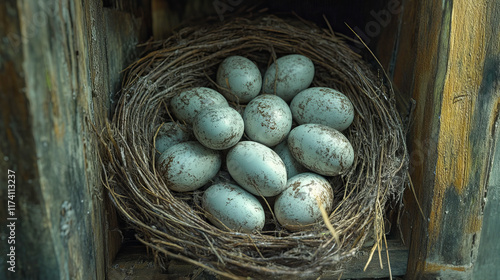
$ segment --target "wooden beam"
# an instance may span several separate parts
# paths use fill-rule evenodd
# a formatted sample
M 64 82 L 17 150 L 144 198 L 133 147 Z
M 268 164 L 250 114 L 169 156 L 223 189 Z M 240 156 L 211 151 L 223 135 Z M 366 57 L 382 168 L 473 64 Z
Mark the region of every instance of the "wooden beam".
M 0 279 L 22 279 L 46 275 L 52 278 L 59 275 L 58 271 L 51 272 L 50 268 L 56 266 L 54 257 L 45 260 L 46 267 L 37 265 L 35 256 L 43 252 L 47 254 L 54 254 L 51 242 L 50 230 L 46 227 L 39 227 L 36 235 L 22 235 L 31 229 L 29 223 L 36 219 L 41 225 L 47 221 L 47 217 L 41 213 L 31 212 L 29 205 L 38 210 L 43 206 L 43 198 L 39 187 L 35 141 L 32 130 L 33 124 L 29 108 L 29 101 L 23 89 L 27 86 L 22 67 L 23 55 L 20 50 L 21 38 L 21 23 L 16 1 L 6 1 L 0 4 L 0 38 L 7 38 L 0 49 L 0 112 L 1 116 L 0 131 L 0 196 L 2 208 L 0 216 L 3 225 L 0 231 L 2 243 L 0 247 L 2 256 L 0 264 Z M 13 171 L 14 178 L 9 177 L 9 170 Z M 18 219 L 9 222 L 8 218 Z M 13 203 L 14 208 L 7 207 Z M 31 264 L 32 269 L 26 269 Z M 12 178 L 14 182 L 7 182 Z
M 473 149 L 473 155 L 484 156 L 485 172 L 484 185 L 485 183 L 485 197 L 480 201 L 482 208 L 483 220 L 483 224 L 481 232 L 476 241 L 480 245 L 477 249 L 477 259 L 474 266 L 473 273 L 473 279 L 500 279 L 500 243 L 497 238 L 500 231 L 500 125 L 500 38 L 498 35 L 498 25 L 500 21 L 500 4 L 490 4 L 486 8 L 489 12 L 490 16 L 488 17 L 489 23 L 485 25 L 485 34 L 495 34 L 494 36 L 485 36 L 485 54 L 483 75 L 479 92 L 479 95 L 483 97 L 477 107 L 479 112 L 474 116 L 475 124 L 481 125 L 481 130 L 486 134 L 473 136 L 475 149 Z M 481 147 L 485 148 L 485 152 L 481 152 Z M 483 138 L 480 136 L 487 136 Z
M 105 272 L 100 204 L 95 197 L 100 195 L 99 189 L 94 188 L 98 183 L 98 177 L 85 175 L 97 173 L 98 167 L 92 137 L 83 120 L 86 115 L 98 118 L 104 115 L 105 107 L 99 104 L 106 104 L 103 98 L 92 101 L 91 90 L 100 90 L 93 82 L 104 77 L 92 79 L 90 73 L 101 70 L 101 64 L 94 62 L 100 58 L 90 62 L 86 51 L 95 48 L 104 48 L 100 43 L 89 40 L 85 14 L 96 19 L 99 14 L 90 14 L 90 10 L 99 11 L 98 1 L 88 3 L 86 7 L 79 5 L 71 6 L 67 3 L 28 1 L 12 1 L 1 5 L 2 9 L 16 14 L 10 18 L 20 27 L 7 35 L 18 40 L 10 40 L 14 60 L 3 62 L 16 64 L 17 73 L 22 82 L 5 94 L 5 99 L 25 99 L 20 105 L 25 113 L 24 122 L 9 122 L 5 133 L 13 135 L 6 152 L 17 146 L 30 152 L 32 156 L 24 157 L 22 153 L 10 155 L 12 169 L 30 168 L 31 177 L 20 177 L 18 181 L 17 206 L 19 218 L 19 227 L 17 231 L 17 272 L 8 279 L 59 279 L 63 278 L 96 279 Z M 22 126 L 25 130 L 21 135 L 12 132 Z M 2 110 L 7 109 L 8 103 L 2 103 Z M 11 115 L 16 115 L 17 111 L 11 111 Z M 94 46 L 87 46 L 91 41 Z
M 479 239 L 478 255 L 473 271 L 473 279 L 500 279 L 500 270 L 498 266 L 500 262 L 500 242 L 498 242 L 498 234 L 500 231 L 500 172 L 492 172 L 488 181 L 487 192 L 484 209 L 483 226 Z M 500 170 L 500 118 L 498 115 L 494 130 L 493 138 L 496 142 L 494 150 L 492 152 L 491 170 Z M 496 70 L 498 76 L 500 68 Z
M 499 58 L 498 22 L 500 22 L 499 3 L 494 1 L 425 1 L 405 0 L 398 48 L 393 55 L 396 62 L 394 70 L 394 82 L 401 92 L 409 92 L 416 101 L 415 117 L 409 141 L 411 162 L 411 173 L 417 196 L 424 212 L 423 218 L 410 190 L 405 196 L 406 212 L 403 217 L 403 230 L 410 244 L 410 255 L 407 279 L 434 279 L 438 277 L 453 279 L 470 279 L 478 253 L 478 244 L 494 242 L 479 238 L 483 226 L 484 196 L 490 196 L 488 180 L 497 176 L 492 169 L 493 154 L 499 135 L 494 133 L 499 114 L 500 94 L 498 87 L 500 78 L 498 74 Z
M 0 38 L 5 38 L 0 53 L 0 110 L 2 118 L 0 125 L 0 179 L 7 183 L 8 169 L 16 173 L 15 214 L 16 220 L 15 235 L 15 272 L 7 271 L 9 264 L 5 261 L 0 262 L 0 279 L 104 279 L 106 272 L 107 255 L 105 213 L 103 203 L 103 190 L 100 178 L 101 168 L 97 155 L 97 139 L 88 121 L 100 126 L 108 114 L 110 103 L 110 94 L 116 90 L 115 82 L 120 81 L 120 73 L 136 44 L 139 24 L 133 17 L 104 12 L 101 1 L 42 1 L 32 0 L 18 1 L 11 0 L 0 3 Z M 0 188 L 2 203 L 7 210 L 8 189 L 5 183 Z M 108 34 L 106 28 L 114 20 L 120 20 L 121 29 Z M 6 221 L 7 211 L 0 211 L 0 220 Z M 11 233 L 1 229 L 2 239 Z M 7 243 L 2 241 L 2 254 Z

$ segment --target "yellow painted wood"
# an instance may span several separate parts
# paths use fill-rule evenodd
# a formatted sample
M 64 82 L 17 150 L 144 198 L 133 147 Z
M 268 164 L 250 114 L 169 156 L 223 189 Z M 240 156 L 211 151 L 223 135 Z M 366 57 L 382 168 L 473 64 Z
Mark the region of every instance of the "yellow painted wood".
M 455 188 L 458 194 L 462 194 L 469 181 L 469 174 L 471 170 L 472 157 L 469 137 L 471 130 L 471 119 L 483 76 L 483 68 L 486 52 L 485 41 L 486 9 L 486 0 L 472 2 L 463 0 L 453 2 L 453 8 L 451 16 L 451 24 L 448 63 L 442 96 L 438 150 L 438 158 L 436 166 L 436 175 L 434 187 L 436 203 L 432 204 L 429 228 L 429 236 L 431 243 L 439 235 L 443 212 L 443 204 L 438 202 L 444 194 L 446 188 Z M 470 232 L 478 232 L 477 226 Z
M 498 28 L 500 20 L 500 4 L 496 1 L 425 1 L 406 0 L 404 4 L 404 11 L 399 38 L 399 47 L 395 53 L 396 64 L 394 74 L 394 85 L 402 92 L 409 92 L 416 101 L 415 116 L 409 137 L 411 164 L 410 170 L 417 196 L 424 213 L 423 218 L 411 191 L 405 195 L 406 211 L 402 214 L 403 232 L 410 245 L 410 254 L 407 279 L 435 278 L 452 279 L 470 279 L 477 255 L 482 253 L 477 244 L 493 240 L 480 240 L 479 236 L 483 227 L 483 213 L 489 178 L 495 174 L 491 168 L 492 154 L 499 134 L 494 134 L 500 100 L 498 67 L 500 47 L 498 37 Z

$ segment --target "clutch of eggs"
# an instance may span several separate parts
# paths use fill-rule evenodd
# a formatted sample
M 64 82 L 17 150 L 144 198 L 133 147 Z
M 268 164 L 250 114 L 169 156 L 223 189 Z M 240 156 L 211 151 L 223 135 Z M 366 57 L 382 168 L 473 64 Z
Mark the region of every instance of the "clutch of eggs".
M 169 101 L 169 108 L 177 121 L 163 124 L 155 133 L 155 146 L 160 172 L 168 188 L 176 192 L 203 191 L 201 206 L 206 212 L 206 219 L 219 229 L 251 233 L 260 232 L 265 224 L 265 209 L 270 209 L 281 226 L 289 230 L 300 230 L 321 220 L 320 204 L 328 213 L 333 208 L 333 190 L 327 177 L 342 174 L 350 169 L 354 161 L 354 149 L 342 132 L 350 126 L 354 119 L 354 107 L 348 97 L 335 89 L 323 87 L 311 87 L 315 71 L 313 61 L 303 55 L 293 54 L 280 57 L 270 65 L 262 76 L 256 63 L 242 56 L 231 56 L 224 59 L 219 65 L 215 80 L 215 88 L 195 87 L 182 90 Z M 230 174 L 230 179 L 214 178 L 222 172 Z M 270 208 L 260 203 L 265 199 L 274 203 Z

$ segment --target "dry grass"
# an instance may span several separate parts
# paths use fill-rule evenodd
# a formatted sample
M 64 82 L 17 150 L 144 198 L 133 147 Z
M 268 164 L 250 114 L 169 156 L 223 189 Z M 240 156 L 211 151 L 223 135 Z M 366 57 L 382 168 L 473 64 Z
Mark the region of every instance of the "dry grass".
M 114 118 L 100 132 L 101 144 L 100 155 L 104 172 L 104 184 L 119 213 L 135 228 L 138 238 L 156 252 L 158 262 L 164 266 L 168 258 L 180 259 L 230 278 L 237 278 L 255 275 L 284 276 L 318 276 L 324 268 L 341 267 L 342 260 L 355 254 L 367 239 L 375 239 L 374 253 L 383 249 L 386 202 L 390 199 L 399 199 L 406 182 L 408 159 L 401 122 L 394 106 L 393 92 L 383 85 L 384 79 L 363 62 L 359 56 L 350 50 L 341 37 L 301 20 L 283 20 L 271 15 L 252 19 L 238 18 L 226 23 L 185 27 L 167 40 L 148 44 L 148 53 L 128 67 Z M 154 155 L 153 140 L 158 126 L 170 118 L 166 108 L 169 99 L 184 89 L 196 86 L 218 87 L 213 81 L 219 63 L 229 55 L 243 55 L 265 68 L 278 57 L 297 52 L 308 57 L 315 63 L 316 73 L 312 86 L 324 86 L 334 88 L 348 96 L 355 106 L 356 116 L 352 125 L 344 133 L 353 145 L 356 156 L 353 166 L 349 171 L 332 180 L 335 195 L 334 208 L 326 223 L 322 221 L 300 232 L 289 232 L 271 221 L 264 232 L 253 235 L 223 231 L 211 225 L 205 218 L 205 214 L 199 205 L 201 191 L 185 194 L 172 193 L 158 173 Z

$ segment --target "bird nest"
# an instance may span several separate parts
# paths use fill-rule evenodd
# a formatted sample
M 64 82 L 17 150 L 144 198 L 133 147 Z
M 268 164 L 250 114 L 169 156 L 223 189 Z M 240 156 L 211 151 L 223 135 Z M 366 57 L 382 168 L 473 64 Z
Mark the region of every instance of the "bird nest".
M 342 36 L 300 19 L 284 19 L 273 16 L 261 16 L 257 18 L 238 18 L 212 24 L 194 25 L 183 28 L 166 40 L 147 44 L 148 52 L 127 68 L 115 114 L 100 134 L 102 144 L 100 151 L 104 172 L 104 184 L 117 210 L 136 231 L 136 238 L 153 250 L 159 265 L 166 266 L 168 259 L 178 259 L 230 278 L 267 275 L 276 276 L 317 277 L 326 269 L 341 268 L 344 260 L 356 254 L 367 240 L 375 240 L 372 252 L 383 247 L 386 230 L 384 223 L 388 202 L 399 199 L 407 182 L 408 157 L 402 125 L 394 104 L 394 92 L 384 82 L 383 75 L 376 72 L 351 50 Z M 334 190 L 334 211 L 312 227 L 294 233 L 277 226 L 275 221 L 269 222 L 261 233 L 251 234 L 222 230 L 209 223 L 199 202 L 204 189 L 186 193 L 172 192 L 160 174 L 155 157 L 154 141 L 159 125 L 172 119 L 167 105 L 172 97 L 188 88 L 204 86 L 219 89 L 214 81 L 218 66 L 227 56 L 236 55 L 247 57 L 264 69 L 279 57 L 288 54 L 301 54 L 313 60 L 316 73 L 311 86 L 333 88 L 345 94 L 355 106 L 355 117 L 351 126 L 343 132 L 353 146 L 355 153 L 354 163 L 348 171 L 331 179 Z M 269 213 L 272 209 L 269 204 L 264 205 Z M 231 104 L 237 109 L 243 105 Z

